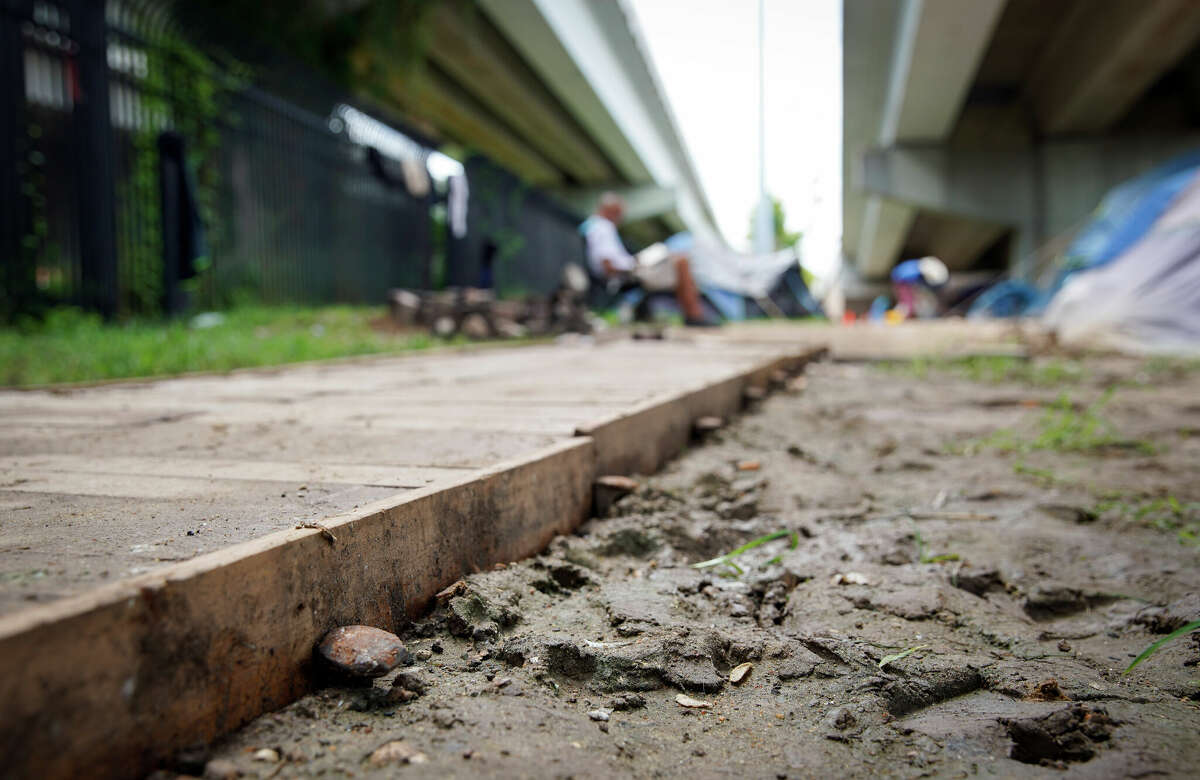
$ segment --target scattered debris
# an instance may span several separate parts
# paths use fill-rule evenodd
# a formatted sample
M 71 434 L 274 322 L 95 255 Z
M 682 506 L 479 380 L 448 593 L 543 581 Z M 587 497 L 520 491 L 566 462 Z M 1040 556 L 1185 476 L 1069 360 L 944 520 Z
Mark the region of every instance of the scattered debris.
M 468 587 L 465 581 L 460 579 L 456 581 L 446 588 L 436 594 L 435 599 L 440 603 L 444 603 L 453 597 L 465 595 L 468 590 Z
M 277 763 L 280 759 L 280 755 L 276 750 L 268 748 L 263 748 L 254 752 L 252 758 L 256 761 L 271 763 Z
M 749 662 L 745 662 L 733 668 L 729 674 L 729 680 L 732 684 L 737 685 L 744 681 L 749 675 L 753 668 L 753 664 Z
M 830 712 L 825 721 L 827 725 L 839 731 L 844 731 L 857 725 L 857 720 L 847 707 L 839 707 Z
M 1051 678 L 1042 681 L 1035 686 L 1032 693 L 1026 698 L 1031 701 L 1068 701 L 1069 697 L 1064 694 L 1059 685 L 1056 679 Z
M 854 571 L 842 573 L 835 573 L 830 579 L 830 583 L 834 585 L 870 585 L 870 579 L 864 574 Z
M 737 463 L 736 467 L 738 471 L 758 471 L 761 467 L 761 462 L 757 460 L 747 460 L 745 461 L 741 461 Z
M 309 521 L 302 521 L 295 526 L 296 529 L 311 529 L 320 531 L 321 535 L 331 544 L 337 543 L 337 538 L 329 528 L 317 522 Z
M 563 283 L 550 296 L 529 296 L 522 300 L 497 300 L 492 290 L 465 287 L 451 288 L 439 292 L 396 289 L 389 293 L 392 323 L 399 328 L 423 327 L 444 338 L 460 334 L 476 339 L 558 335 L 564 333 L 588 334 L 594 330 L 594 320 L 585 302 L 586 275 L 581 288 L 564 273 Z
M 594 721 L 605 722 L 609 721 L 612 711 L 604 708 L 598 708 L 587 713 L 589 718 Z
M 354 677 L 369 678 L 382 676 L 402 664 L 408 665 L 412 662 L 410 655 L 399 638 L 392 633 L 373 627 L 358 625 L 337 627 L 326 634 L 319 646 L 320 655 L 340 672 Z
M 646 706 L 646 698 L 640 694 L 634 693 L 626 693 L 617 696 L 610 701 L 608 705 L 609 709 L 615 711 L 624 711 L 643 708 Z
M 720 429 L 724 426 L 724 419 L 714 416 L 704 416 L 699 418 L 694 422 L 693 429 L 698 436 L 703 436 L 714 432 Z
M 368 762 L 371 766 L 378 767 L 394 764 L 425 764 L 428 760 L 427 756 L 403 740 L 395 740 L 382 745 L 370 754 Z
M 593 491 L 594 514 L 599 517 L 606 517 L 613 504 L 621 498 L 637 490 L 638 482 L 627 476 L 613 475 L 605 475 L 597 478 L 594 484 Z
M 687 708 L 712 708 L 712 703 L 693 698 L 685 694 L 677 694 L 674 700 L 681 706 Z
M 204 780 L 235 780 L 243 775 L 235 762 L 227 759 L 213 759 L 204 766 L 203 775 Z

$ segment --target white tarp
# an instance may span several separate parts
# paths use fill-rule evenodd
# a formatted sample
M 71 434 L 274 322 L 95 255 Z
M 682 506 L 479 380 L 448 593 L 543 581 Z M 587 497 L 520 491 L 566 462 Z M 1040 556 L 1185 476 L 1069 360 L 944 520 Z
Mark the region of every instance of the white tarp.
M 765 298 L 775 286 L 782 275 L 798 262 L 795 251 L 789 248 L 766 254 L 746 254 L 737 252 L 715 243 L 697 241 L 689 253 L 689 262 L 693 275 L 700 284 L 735 292 L 753 299 Z
M 1059 342 L 1069 346 L 1113 349 L 1143 353 L 1171 353 L 1200 354 L 1200 175 L 1187 186 L 1150 230 L 1123 254 L 1106 265 L 1073 275 L 1049 304 L 1043 320 L 1056 332 Z

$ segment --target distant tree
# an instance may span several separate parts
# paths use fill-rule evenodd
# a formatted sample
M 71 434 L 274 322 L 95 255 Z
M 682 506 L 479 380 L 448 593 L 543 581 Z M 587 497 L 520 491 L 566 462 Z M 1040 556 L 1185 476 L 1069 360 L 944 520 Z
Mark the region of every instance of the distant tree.
M 785 225 L 786 221 L 785 212 L 780 199 L 770 195 L 773 208 L 774 238 L 774 246 L 776 250 L 795 247 L 802 237 L 802 231 L 787 231 Z M 753 242 L 754 236 L 755 216 L 757 208 L 751 211 L 750 222 L 749 239 Z

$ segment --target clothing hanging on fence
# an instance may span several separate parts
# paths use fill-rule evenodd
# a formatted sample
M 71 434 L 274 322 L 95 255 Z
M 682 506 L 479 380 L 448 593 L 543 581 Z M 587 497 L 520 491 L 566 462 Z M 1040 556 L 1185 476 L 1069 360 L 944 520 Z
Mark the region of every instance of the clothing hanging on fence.
M 194 178 L 187 162 L 185 139 L 177 133 L 168 131 L 159 135 L 157 142 L 160 154 L 160 179 L 162 199 L 164 258 L 173 258 L 176 265 L 176 278 L 180 280 L 193 278 L 207 268 L 209 259 L 205 231 L 197 201 Z
M 429 193 L 431 185 L 429 175 L 423 159 L 406 157 L 401 162 L 405 185 L 410 195 L 418 199 L 423 198 Z
M 449 223 L 453 237 L 458 239 L 465 238 L 467 231 L 467 214 L 469 194 L 468 182 L 465 175 L 459 174 L 449 177 L 448 182 L 449 189 L 447 206 Z

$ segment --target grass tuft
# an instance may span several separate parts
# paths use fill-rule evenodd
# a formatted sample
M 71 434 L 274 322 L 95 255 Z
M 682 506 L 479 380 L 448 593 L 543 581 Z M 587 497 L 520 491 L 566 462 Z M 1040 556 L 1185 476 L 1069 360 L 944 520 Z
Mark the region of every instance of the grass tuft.
M 725 554 L 709 560 L 691 564 L 691 568 L 700 569 L 722 566 L 730 568 L 739 576 L 745 571 L 732 560 L 750 550 L 772 541 L 785 537 L 790 537 L 788 549 L 795 549 L 799 543 L 799 536 L 798 532 L 782 529 L 752 540 Z
M 1159 448 L 1149 441 L 1122 437 L 1113 423 L 1100 413 L 1111 400 L 1113 392 L 1111 388 L 1092 404 L 1079 411 L 1066 393 L 1061 395 L 1046 409 L 1038 423 L 1036 436 L 1031 440 L 1023 439 L 1010 429 L 1001 429 L 963 448 L 964 455 L 986 449 L 1022 453 L 1041 450 L 1063 453 L 1083 453 L 1094 454 L 1113 450 L 1132 451 L 1146 456 L 1159 453 Z
M 1200 545 L 1200 502 L 1182 502 L 1173 495 L 1153 498 L 1141 497 L 1127 500 L 1119 495 L 1112 495 L 1101 500 L 1091 510 L 1098 515 L 1116 515 L 1117 519 L 1133 524 L 1175 534 L 1181 544 Z
M 926 544 L 919 530 L 914 527 L 913 534 L 917 548 L 919 563 L 939 563 L 959 560 L 960 556 L 956 553 L 930 554 Z
M 1169 642 L 1199 629 L 1200 629 L 1200 619 L 1187 624 L 1150 645 L 1138 655 L 1121 674 L 1127 674 L 1136 667 L 1155 653 L 1163 646 Z

